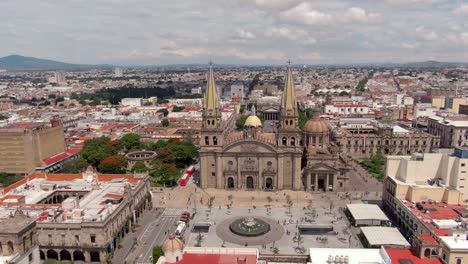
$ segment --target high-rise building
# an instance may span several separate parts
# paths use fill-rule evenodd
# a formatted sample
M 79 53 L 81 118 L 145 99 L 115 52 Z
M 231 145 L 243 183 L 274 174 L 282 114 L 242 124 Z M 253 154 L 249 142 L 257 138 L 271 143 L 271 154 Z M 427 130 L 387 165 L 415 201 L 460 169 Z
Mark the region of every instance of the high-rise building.
M 66 84 L 66 80 L 65 73 L 62 71 L 57 71 L 54 73 L 55 79 L 55 83 L 60 84 Z
M 122 77 L 123 75 L 123 69 L 118 67 L 114 69 L 114 77 Z
M 64 136 L 63 126 L 59 123 L 55 123 L 51 126 L 43 123 L 17 123 L 0 129 L 0 172 L 18 175 L 27 175 L 33 173 L 37 166 L 44 166 L 44 159 L 54 156 L 66 150 Z

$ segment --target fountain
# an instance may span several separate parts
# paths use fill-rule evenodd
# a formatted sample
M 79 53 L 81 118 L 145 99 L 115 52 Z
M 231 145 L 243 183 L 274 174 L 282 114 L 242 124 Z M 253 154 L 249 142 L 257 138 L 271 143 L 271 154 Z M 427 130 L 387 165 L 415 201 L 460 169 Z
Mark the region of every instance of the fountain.
M 270 225 L 266 222 L 260 219 L 252 217 L 245 217 L 247 218 L 242 218 L 235 220 L 231 223 L 229 227 L 230 231 L 237 235 L 249 237 L 259 236 L 268 233 L 270 230 Z

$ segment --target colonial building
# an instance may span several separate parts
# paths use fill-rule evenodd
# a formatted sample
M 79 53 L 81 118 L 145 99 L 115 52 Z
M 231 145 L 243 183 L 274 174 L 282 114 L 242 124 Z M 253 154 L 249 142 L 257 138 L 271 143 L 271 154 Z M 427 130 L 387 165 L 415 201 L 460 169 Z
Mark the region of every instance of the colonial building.
M 143 211 L 151 206 L 149 176 L 141 174 L 129 175 L 101 174 L 88 170 L 81 174 L 57 174 L 35 173 L 4 189 L 0 198 L 0 248 L 5 257 L 10 255 L 12 259 L 18 256 L 24 256 L 31 261 L 22 263 L 38 263 L 50 260 L 93 263 L 107 263 L 123 238 L 127 235 L 136 224 L 137 219 Z M 22 211 L 27 217 L 18 214 L 18 210 Z
M 255 114 L 255 110 L 248 118 L 242 131 L 235 131 L 234 126 L 236 115 L 232 115 L 229 120 L 222 120 L 220 106 L 214 79 L 213 67 L 210 65 L 204 102 L 200 147 L 201 175 L 201 187 L 227 189 L 293 190 L 328 191 L 346 190 L 348 181 L 343 168 L 344 162 L 328 149 L 328 132 L 318 131 L 320 137 L 322 141 L 321 145 L 312 143 L 317 131 L 312 129 L 307 134 L 311 141 L 304 145 L 299 127 L 298 119 L 299 113 L 297 105 L 291 66 L 287 68 L 285 84 L 280 106 L 278 120 L 278 126 L 271 129 L 264 129 L 263 124 Z M 312 120 L 313 123 L 322 120 Z
M 387 155 L 408 154 L 415 152 L 422 152 L 427 153 L 439 147 L 440 138 L 425 132 L 405 128 L 398 126 L 393 126 L 385 125 L 369 118 L 341 118 L 340 120 L 329 123 L 332 132 L 331 137 L 332 141 L 335 142 L 341 153 L 350 155 L 354 157 L 366 157 L 378 153 Z

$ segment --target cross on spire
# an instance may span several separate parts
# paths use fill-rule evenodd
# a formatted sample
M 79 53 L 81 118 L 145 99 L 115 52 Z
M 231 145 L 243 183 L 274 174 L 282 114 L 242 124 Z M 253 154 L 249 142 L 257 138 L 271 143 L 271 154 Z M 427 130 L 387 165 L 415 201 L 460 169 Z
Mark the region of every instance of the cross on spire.
M 288 66 L 292 65 L 291 64 L 291 60 L 289 58 L 287 62 Z

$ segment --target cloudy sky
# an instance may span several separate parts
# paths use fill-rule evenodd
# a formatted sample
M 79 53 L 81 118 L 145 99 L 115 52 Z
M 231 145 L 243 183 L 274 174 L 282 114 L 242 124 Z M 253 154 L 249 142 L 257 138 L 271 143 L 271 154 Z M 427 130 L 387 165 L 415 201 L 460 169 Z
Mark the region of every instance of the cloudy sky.
M 77 63 L 159 64 L 178 63 L 205 63 L 211 59 L 216 63 L 283 64 L 288 58 L 299 64 L 382 62 L 401 62 L 431 60 L 468 62 L 468 0 L 462 0 L 0 0 L 0 56 L 17 54 Z

